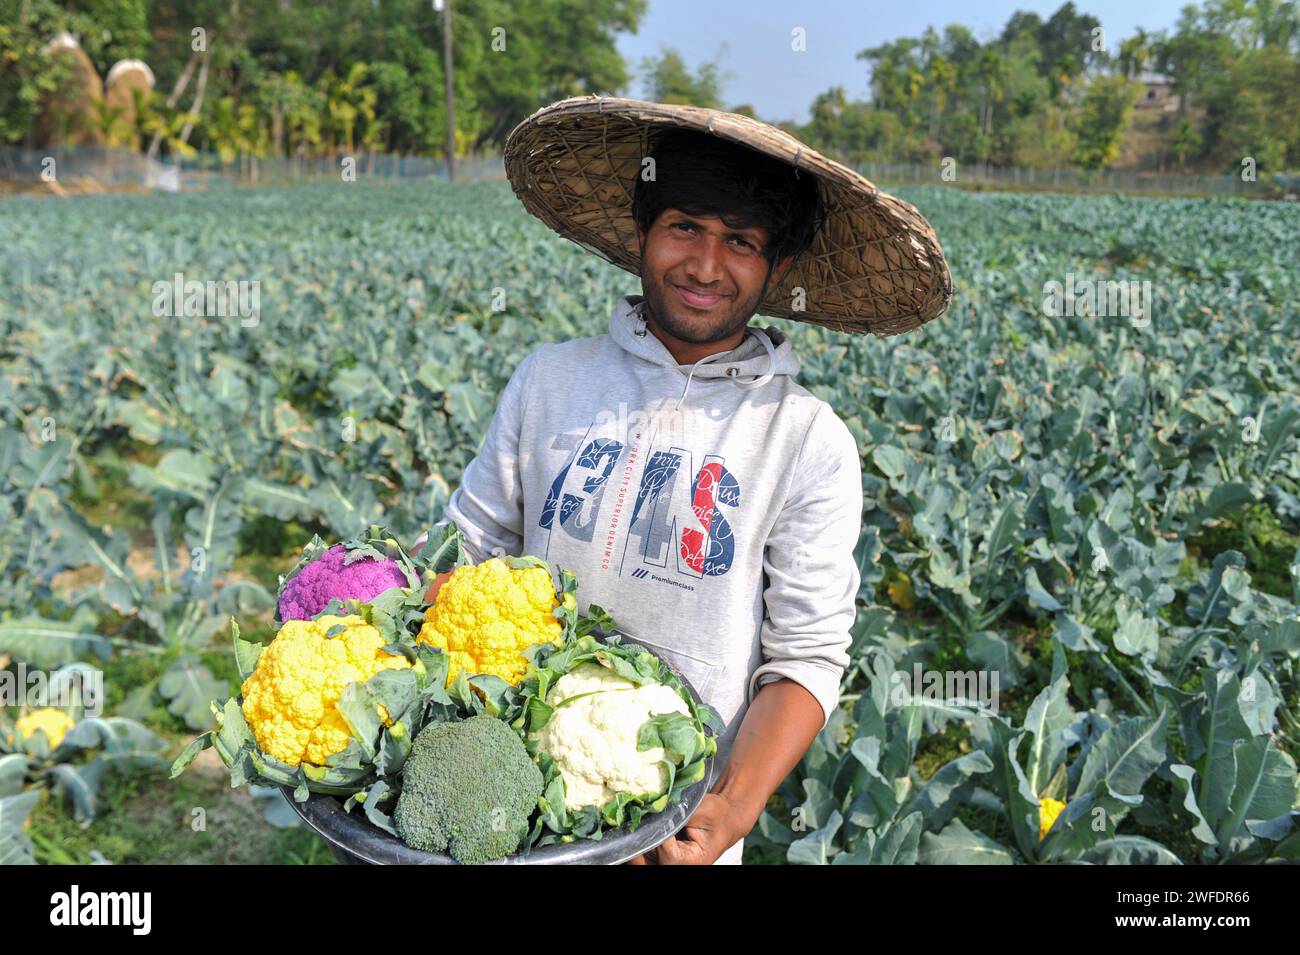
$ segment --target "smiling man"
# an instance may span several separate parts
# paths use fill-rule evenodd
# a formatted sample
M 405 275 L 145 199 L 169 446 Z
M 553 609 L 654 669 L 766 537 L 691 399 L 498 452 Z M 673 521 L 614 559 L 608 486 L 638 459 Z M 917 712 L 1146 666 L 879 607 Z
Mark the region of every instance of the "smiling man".
M 739 863 L 744 840 L 773 793 L 838 707 L 860 579 L 854 556 L 863 510 L 861 460 L 854 436 L 832 408 L 794 380 L 800 364 L 782 331 L 748 325 L 760 309 L 853 331 L 915 326 L 939 313 L 947 299 L 948 271 L 923 219 L 914 231 L 873 186 L 770 127 L 733 114 L 608 98 L 579 98 L 541 110 L 513 132 L 506 149 L 508 175 L 525 205 L 557 231 L 640 276 L 642 293 L 615 301 L 606 334 L 540 346 L 518 364 L 504 391 L 478 455 L 468 466 L 442 517 L 458 526 L 474 561 L 501 554 L 534 554 L 577 574 L 579 606 L 595 603 L 612 613 L 622 633 L 666 659 L 724 719 L 710 792 L 678 835 L 634 862 L 660 864 Z M 869 243 L 877 237 L 894 245 L 891 262 L 912 271 L 911 287 L 862 318 L 854 281 L 869 291 L 888 271 L 870 266 L 863 247 L 844 250 L 834 240 Z M 873 217 L 856 228 L 841 215 L 870 201 Z M 801 161 L 843 171 L 845 183 L 799 166 Z M 716 123 L 733 129 L 727 138 L 708 132 Z

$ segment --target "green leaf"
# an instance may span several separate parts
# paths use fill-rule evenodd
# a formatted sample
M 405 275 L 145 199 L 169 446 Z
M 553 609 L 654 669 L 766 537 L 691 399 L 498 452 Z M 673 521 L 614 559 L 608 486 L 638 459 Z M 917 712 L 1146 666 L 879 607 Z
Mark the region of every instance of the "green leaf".
M 243 639 L 236 621 L 232 616 L 231 623 L 234 654 L 241 681 L 247 680 L 255 671 L 256 665 L 266 644 L 256 641 Z
M 927 827 L 932 829 L 941 827 L 969 796 L 975 785 L 975 776 L 992 772 L 994 765 L 986 753 L 977 750 L 963 755 L 941 766 L 924 785 L 908 807 L 919 811 Z
M 1293 404 L 1267 419 L 1261 428 L 1259 449 L 1261 457 L 1256 470 L 1261 475 L 1267 475 L 1280 456 L 1293 434 L 1300 429 L 1300 407 Z
M 216 610 L 223 615 L 254 614 L 276 608 L 276 597 L 255 581 L 233 581 L 222 587 L 215 604 Z
M 1061 612 L 1055 615 L 1053 634 L 1057 643 L 1066 648 L 1075 651 L 1101 652 L 1102 647 L 1093 637 L 1094 629 L 1079 621 L 1073 615 Z
M 1086 756 L 1076 787 L 1076 795 L 1090 793 L 1096 796 L 1112 817 L 1109 832 L 1117 823 L 1127 807 L 1141 802 L 1141 788 L 1165 759 L 1165 738 L 1169 709 L 1163 706 L 1157 717 L 1136 717 L 1125 720 L 1107 729 Z
M 501 715 L 509 709 L 511 700 L 516 693 L 516 688 L 498 676 L 491 674 L 478 674 L 469 678 L 469 683 L 483 693 L 484 697 L 483 703 L 485 712 L 489 715 L 496 717 Z
M 1078 857 L 1083 861 L 1099 865 L 1182 865 L 1181 861 L 1170 849 L 1145 837 L 1130 835 L 1123 835 L 1100 841 Z
M 839 850 L 834 843 L 834 838 L 843 824 L 843 818 L 838 810 L 833 810 L 825 825 L 802 838 L 792 842 L 787 851 L 787 860 L 790 864 L 801 865 L 823 865 L 830 864 L 831 860 Z
M 263 817 L 268 824 L 278 829 L 297 828 L 303 825 L 301 818 L 289 804 L 282 787 L 274 786 L 251 785 L 249 789 L 251 796 L 263 804 Z
M 28 756 L 19 753 L 0 755 L 0 797 L 12 796 L 20 792 L 25 781 L 31 762 Z M 2 743 L 4 737 L 0 737 Z
M 147 402 L 139 399 L 124 401 L 118 409 L 119 422 L 127 426 L 130 435 L 133 439 L 146 444 L 157 444 L 163 436 L 166 423 L 164 416 L 160 410 Z
M 768 842 L 778 847 L 785 847 L 791 844 L 795 838 L 795 832 L 790 826 L 781 823 L 766 809 L 760 817 L 757 828 L 760 836 Z
M 384 813 L 385 803 L 389 803 L 395 808 L 396 791 L 391 788 L 385 780 L 379 779 L 374 782 L 366 792 L 363 804 L 365 816 L 370 823 L 394 836 L 398 834 L 392 821 L 391 812 Z
M 471 381 L 463 381 L 451 385 L 446 391 L 446 412 L 467 432 L 477 434 L 483 431 L 484 424 L 491 415 L 492 406 L 482 392 Z
M 1254 499 L 1254 494 L 1249 486 L 1241 483 L 1229 482 L 1213 486 L 1203 502 L 1190 519 L 1189 524 L 1203 524 L 1239 511 Z
M 1169 767 L 1173 778 L 1171 782 L 1175 791 L 1182 795 L 1182 807 L 1193 817 L 1194 823 L 1191 833 L 1202 842 L 1208 845 L 1215 845 L 1217 840 L 1211 827 L 1198 806 L 1194 792 L 1195 772 L 1193 767 L 1183 764 L 1174 764 Z
M 704 747 L 704 738 L 697 728 L 693 719 L 684 713 L 665 713 L 651 716 L 643 723 L 638 736 L 638 749 L 643 750 L 658 746 L 663 748 L 670 756 L 674 764 L 689 764 L 695 760 Z
M 1116 649 L 1129 656 L 1143 656 L 1154 657 L 1158 649 L 1158 626 L 1156 618 L 1145 616 L 1126 594 L 1120 596 L 1116 603 L 1116 612 L 1118 625 L 1113 638 Z
M 1024 727 L 1031 735 L 1031 745 L 1027 761 L 1026 777 L 1032 792 L 1037 796 L 1042 796 L 1049 779 L 1065 761 L 1067 744 L 1061 732 L 1074 721 L 1074 712 L 1067 700 L 1068 681 L 1063 673 L 1036 696 L 1025 715 Z
M 310 493 L 301 487 L 255 478 L 248 478 L 243 482 L 242 493 L 243 504 L 256 512 L 282 521 L 295 520 L 308 520 L 317 517 L 317 511 Z
M 993 631 L 977 631 L 967 636 L 965 643 L 965 651 L 971 661 L 987 669 L 997 671 L 999 685 L 1013 686 L 1020 685 L 1023 666 L 1027 659 L 1026 655 L 1008 640 Z
M 210 489 L 215 476 L 215 465 L 205 455 L 183 448 L 176 448 L 166 452 L 152 469 L 138 464 L 133 464 L 130 470 L 130 480 L 133 485 L 151 493 L 168 492 L 192 498 L 202 498 Z
M 959 572 L 958 567 L 942 548 L 934 545 L 929 552 L 929 561 L 928 565 L 930 581 L 938 588 L 960 592 L 968 592 L 970 585 L 970 577 L 968 572 L 963 571 Z
M 1199 733 L 1207 751 L 1197 801 L 1210 826 L 1217 830 L 1229 812 L 1229 805 L 1237 777 L 1234 747 L 1238 741 L 1250 739 L 1253 735 L 1241 712 L 1240 703 L 1240 682 L 1232 671 L 1204 669 L 1201 672 L 1205 701 L 1198 724 Z
M 909 457 L 903 449 L 893 446 L 881 446 L 874 449 L 871 460 L 882 473 L 891 478 L 897 478 L 906 473 Z
M 1296 795 L 1297 766 L 1289 755 L 1276 748 L 1270 737 L 1260 736 L 1245 740 L 1235 740 L 1233 746 L 1234 775 L 1235 779 L 1227 814 L 1217 827 L 1216 834 L 1221 849 L 1226 849 L 1231 839 L 1238 835 L 1243 825 L 1268 822 L 1289 813 Z
M 93 762 L 87 765 L 59 764 L 52 767 L 50 771 L 54 784 L 54 792 L 68 800 L 72 806 L 74 818 L 79 822 L 87 823 L 95 817 L 98 808 L 97 791 L 102 771 Z
M 93 615 L 78 615 L 72 622 L 63 622 L 32 616 L 10 620 L 0 621 L 0 653 L 9 653 L 35 667 L 53 669 L 68 663 L 86 659 L 93 655 L 105 661 L 111 657 L 111 643 L 89 625 Z
M 384 727 L 375 697 L 366 686 L 354 682 L 348 684 L 343 690 L 337 704 L 338 711 L 348 726 L 352 737 L 360 746 L 367 761 L 374 761 L 379 734 Z
M 1023 515 L 1018 501 L 1012 500 L 1004 505 L 992 530 L 984 542 L 984 554 L 992 566 L 1005 549 L 1014 544 L 1018 532 L 1023 522 Z
M 190 742 L 172 764 L 170 769 L 169 778 L 175 779 L 189 766 L 200 753 L 212 745 L 211 733 L 202 733 Z
M 1025 571 L 1025 586 L 1026 592 L 1032 606 L 1052 612 L 1060 611 L 1064 609 L 1063 605 L 1044 588 L 1040 582 L 1037 573 L 1032 567 Z
M 159 691 L 168 702 L 168 710 L 174 715 L 181 717 L 191 729 L 203 729 L 210 725 L 209 703 L 228 694 L 228 688 L 225 683 L 214 678 L 209 670 L 195 657 L 182 657 L 171 664 L 164 672 L 159 683 Z
M 970 831 L 960 819 L 954 819 L 938 833 L 925 832 L 921 835 L 917 857 L 918 863 L 924 865 L 1012 865 L 1014 862 L 1008 849 L 981 833 Z
M 0 796 L 0 865 L 35 864 L 31 842 L 23 829 L 40 796 L 40 789 L 33 789 L 28 791 L 12 795 Z

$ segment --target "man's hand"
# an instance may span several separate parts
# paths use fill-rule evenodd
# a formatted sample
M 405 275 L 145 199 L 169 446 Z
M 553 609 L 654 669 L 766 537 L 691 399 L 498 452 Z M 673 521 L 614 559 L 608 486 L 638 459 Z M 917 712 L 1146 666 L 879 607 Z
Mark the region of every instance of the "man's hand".
M 712 864 L 728 848 L 747 835 L 759 819 L 769 797 L 801 759 L 824 724 L 822 706 L 810 691 L 786 677 L 761 686 L 741 723 L 726 766 L 701 805 L 680 833 L 656 849 L 632 860 L 628 864 Z
M 708 793 L 682 830 L 655 849 L 631 860 L 626 864 L 677 865 L 711 865 L 728 849 L 748 833 L 749 827 L 745 825 L 745 814 L 727 798 L 717 793 Z
M 430 605 L 434 603 L 438 592 L 447 579 L 451 576 L 452 572 L 448 571 L 439 574 L 435 577 L 425 594 L 425 603 Z

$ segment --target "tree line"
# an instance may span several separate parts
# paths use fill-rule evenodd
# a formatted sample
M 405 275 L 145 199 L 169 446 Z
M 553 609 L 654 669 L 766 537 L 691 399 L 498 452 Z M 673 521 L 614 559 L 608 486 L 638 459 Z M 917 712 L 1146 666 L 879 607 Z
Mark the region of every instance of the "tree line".
M 857 54 L 870 78 L 870 98 L 850 99 L 841 85 L 816 96 L 808 123 L 775 122 L 811 145 L 844 161 L 962 162 L 1005 166 L 1095 169 L 1119 164 L 1171 170 L 1230 172 L 1246 157 L 1268 172 L 1300 166 L 1300 16 L 1296 3 L 1273 0 L 1210 0 L 1185 7 L 1174 29 L 1108 38 L 1104 23 L 1067 2 L 1048 17 L 1017 11 L 997 36 L 980 41 L 966 26 L 950 25 L 863 49 Z M 210 152 L 307 157 L 364 151 L 441 156 L 446 150 L 442 14 L 425 0 L 0 0 L 0 142 L 33 145 L 80 130 L 83 141 L 107 141 L 157 153 Z M 456 151 L 462 155 L 499 149 L 516 123 L 549 101 L 591 92 L 626 95 L 633 69 L 617 51 L 616 34 L 639 29 L 648 0 L 455 0 L 453 24 Z M 666 49 L 638 64 L 648 98 L 757 114 L 752 104 L 727 103 L 717 63 L 704 63 L 693 74 L 676 51 Z M 104 94 L 52 127 L 44 114 L 72 103 L 123 60 L 148 63 L 155 85 L 113 98 Z M 80 57 L 50 55 L 50 38 L 65 32 L 75 37 Z

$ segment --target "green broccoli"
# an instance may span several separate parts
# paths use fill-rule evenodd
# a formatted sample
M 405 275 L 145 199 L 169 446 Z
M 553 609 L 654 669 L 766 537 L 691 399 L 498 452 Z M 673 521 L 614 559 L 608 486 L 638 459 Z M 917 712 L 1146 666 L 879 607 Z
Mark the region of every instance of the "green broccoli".
M 417 735 L 403 769 L 403 784 L 393 817 L 397 832 L 407 845 L 427 851 L 448 851 L 459 864 L 483 863 L 513 853 L 527 834 L 530 816 L 543 790 L 544 779 L 515 730 L 500 719 L 480 714 L 462 722 L 430 724 Z

